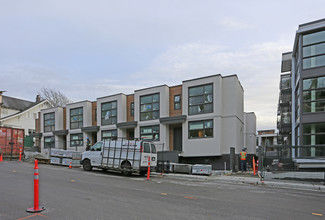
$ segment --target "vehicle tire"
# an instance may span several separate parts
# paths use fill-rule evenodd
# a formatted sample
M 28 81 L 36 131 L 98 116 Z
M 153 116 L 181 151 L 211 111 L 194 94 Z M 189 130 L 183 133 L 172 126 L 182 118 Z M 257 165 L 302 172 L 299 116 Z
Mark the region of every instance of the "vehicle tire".
M 84 160 L 83 163 L 83 169 L 86 171 L 91 171 L 93 167 L 91 165 L 90 161 L 87 159 L 88 160 Z
M 122 173 L 123 175 L 127 176 L 131 176 L 132 174 L 131 170 L 130 170 L 132 167 L 130 162 L 128 161 L 124 161 L 121 163 Z

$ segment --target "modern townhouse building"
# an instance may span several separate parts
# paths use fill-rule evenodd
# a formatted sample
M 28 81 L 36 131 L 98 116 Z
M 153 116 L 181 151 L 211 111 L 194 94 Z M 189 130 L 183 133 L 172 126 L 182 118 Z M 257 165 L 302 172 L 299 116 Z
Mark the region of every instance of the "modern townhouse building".
M 50 147 L 72 150 L 85 151 L 87 136 L 93 143 L 105 139 L 128 138 L 140 138 L 154 141 L 158 151 L 177 151 L 181 162 L 212 164 L 214 169 L 224 168 L 224 163 L 229 161 L 230 148 L 234 148 L 237 155 L 243 148 L 247 148 L 249 154 L 255 154 L 256 117 L 254 113 L 244 113 L 244 91 L 236 75 L 227 76 L 213 75 L 205 77 L 183 81 L 181 85 L 171 86 L 163 85 L 137 90 L 132 94 L 126 95 L 122 93 L 98 98 L 95 102 L 86 101 L 68 104 L 65 108 L 54 108 L 43 110 L 41 114 L 40 136 L 42 136 L 42 152 L 48 152 Z
M 315 157 L 325 157 L 325 19 L 323 19 L 299 25 L 297 32 L 296 33 L 292 56 L 292 130 L 292 145 L 303 146 L 309 147 L 294 154 L 294 156 L 301 157 L 301 156 L 314 158 Z
M 292 122 L 291 117 L 292 119 L 292 95 L 291 78 L 292 56 L 292 51 L 287 53 L 283 53 L 282 56 L 281 72 L 279 89 L 280 89 L 277 115 L 278 113 L 277 122 L 277 127 L 279 131 L 278 144 L 287 145 L 291 145 L 291 138 Z

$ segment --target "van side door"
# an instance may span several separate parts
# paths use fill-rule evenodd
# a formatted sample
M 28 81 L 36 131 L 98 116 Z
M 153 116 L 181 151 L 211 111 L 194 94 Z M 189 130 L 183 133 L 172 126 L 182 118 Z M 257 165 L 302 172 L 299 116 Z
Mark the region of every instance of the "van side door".
M 102 157 L 102 150 L 103 142 L 97 142 L 95 145 L 91 146 L 90 151 L 89 159 L 91 160 L 91 165 L 94 166 L 99 166 L 101 165 Z
M 146 142 L 143 142 L 143 151 L 141 155 L 141 166 L 146 166 L 144 167 L 148 166 L 148 160 L 151 155 L 150 152 L 150 143 Z

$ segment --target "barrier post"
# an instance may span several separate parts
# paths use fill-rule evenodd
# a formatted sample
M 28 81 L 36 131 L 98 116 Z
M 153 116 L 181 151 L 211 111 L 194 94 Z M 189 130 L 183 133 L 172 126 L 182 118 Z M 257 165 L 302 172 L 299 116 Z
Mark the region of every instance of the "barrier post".
M 34 207 L 30 208 L 29 208 L 25 211 L 32 213 L 40 212 L 46 209 L 45 207 L 39 207 L 39 173 L 38 162 L 36 158 L 35 162 L 34 173 Z
M 72 167 L 71 162 L 70 160 L 69 169 L 73 168 Z
M 256 175 L 255 168 L 255 158 L 253 156 L 253 169 L 254 177 Z
M 19 161 L 21 161 L 22 149 L 20 146 L 19 159 Z
M 1 163 L 3 160 L 3 156 L 1 152 L 0 161 Z
M 148 169 L 147 176 L 147 180 L 150 180 L 150 155 L 148 158 Z

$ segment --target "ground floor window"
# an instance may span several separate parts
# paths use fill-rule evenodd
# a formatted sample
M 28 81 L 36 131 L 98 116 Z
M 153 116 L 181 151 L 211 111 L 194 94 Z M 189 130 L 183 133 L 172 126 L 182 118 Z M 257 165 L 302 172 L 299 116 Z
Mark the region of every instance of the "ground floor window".
M 45 150 L 47 148 L 55 148 L 55 140 L 54 136 L 49 136 L 51 137 L 44 137 L 44 146 Z
M 83 134 L 81 133 L 79 134 L 70 134 L 70 146 L 73 147 L 79 146 L 83 146 Z
M 141 139 L 143 139 L 151 141 L 158 141 L 160 140 L 159 133 L 159 125 L 155 125 L 157 126 L 150 126 L 140 127 L 140 135 Z
M 102 131 L 102 140 L 106 140 L 104 139 L 109 140 L 107 139 L 113 140 L 117 140 L 117 130 L 109 130 L 105 131 Z
M 189 139 L 200 138 L 206 138 L 213 137 L 213 120 L 204 120 L 200 121 L 195 121 L 189 122 Z
M 313 123 L 311 124 L 303 124 L 303 145 L 306 146 L 306 145 L 311 147 L 306 149 L 305 149 L 307 156 L 312 156 L 310 157 L 319 156 L 325 156 L 325 123 Z

